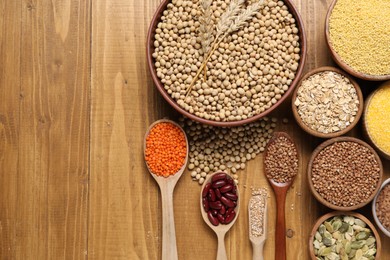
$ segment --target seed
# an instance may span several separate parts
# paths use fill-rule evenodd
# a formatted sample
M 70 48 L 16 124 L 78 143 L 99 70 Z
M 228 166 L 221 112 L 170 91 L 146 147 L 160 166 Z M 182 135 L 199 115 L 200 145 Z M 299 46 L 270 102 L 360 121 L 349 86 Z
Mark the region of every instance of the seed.
M 333 259 L 350 259 L 354 257 L 365 256 L 367 257 L 376 255 L 376 241 L 371 230 L 368 229 L 364 232 L 354 231 L 352 227 L 353 223 L 363 221 L 352 216 L 336 216 L 327 220 L 319 226 L 314 237 L 313 242 L 314 252 L 318 259 Z M 340 226 L 338 231 L 329 232 L 328 229 L 334 229 L 333 226 Z M 340 232 L 340 229 L 351 230 L 351 232 Z
M 367 130 L 371 139 L 379 149 L 388 154 L 390 154 L 390 135 L 385 133 L 390 133 L 390 101 L 390 85 L 389 81 L 383 84 L 383 86 L 378 89 L 373 93 L 371 98 L 369 102 L 367 102 L 367 106 L 365 122 Z
M 210 182 L 205 185 L 202 191 L 202 196 L 203 208 L 207 214 L 209 219 L 212 224 L 216 226 L 220 224 L 226 224 L 230 223 L 234 219 L 236 215 L 234 210 L 236 206 L 236 202 L 238 198 L 237 194 L 229 193 L 224 193 L 224 195 L 221 194 L 219 187 L 223 184 L 222 189 L 228 186 L 232 187 L 230 188 L 231 192 L 236 192 L 236 188 L 233 180 L 230 176 L 225 173 L 220 172 L 214 175 Z M 227 194 L 230 194 L 236 197 L 234 201 L 228 198 Z
M 286 183 L 291 181 L 293 177 L 297 174 L 298 170 L 298 156 L 297 151 L 293 142 L 288 138 L 284 136 L 278 136 L 274 141 L 267 146 L 267 151 L 266 156 L 264 161 L 265 169 L 266 174 L 268 179 L 273 180 L 279 183 Z
M 331 45 L 344 62 L 350 66 L 356 71 L 372 75 L 383 75 L 390 74 L 390 57 L 388 47 L 390 40 L 390 34 L 387 33 L 390 22 L 390 6 L 388 0 L 367 0 L 363 1 L 343 0 L 336 3 L 329 19 L 329 33 Z M 359 49 L 354 47 L 359 45 Z M 347 19 L 348 23 L 344 23 Z
M 378 218 L 381 223 L 386 229 L 390 231 L 390 186 L 388 183 L 380 192 L 376 202 L 376 214 Z
M 254 237 L 258 237 L 263 235 L 264 233 L 265 217 L 267 205 L 266 198 L 267 200 L 267 192 L 266 190 L 261 188 L 262 189 L 256 189 L 252 191 L 252 197 L 250 198 L 249 205 L 249 221 L 250 235 Z
M 348 207 L 356 205 L 367 200 L 375 190 L 380 177 L 380 167 L 372 152 L 366 147 L 356 142 L 350 141 L 342 141 L 331 144 L 320 151 L 313 161 L 312 168 L 312 174 L 311 179 L 315 189 L 325 200 L 334 205 L 344 207 Z
M 350 123 L 354 121 L 359 108 L 359 99 L 355 88 L 349 79 L 338 73 L 331 71 L 326 71 L 317 73 L 304 80 L 297 90 L 297 96 L 294 103 L 297 108 L 297 111 L 304 124 L 313 130 L 323 133 L 331 133 L 341 131 L 350 125 Z
M 199 1 L 194 1 L 190 4 L 185 4 L 189 1 L 172 1 L 167 7 L 159 21 L 154 39 L 154 49 L 153 56 L 156 67 L 156 74 L 177 104 L 190 113 L 203 118 L 216 121 L 234 121 L 252 117 L 270 108 L 275 103 L 280 100 L 291 84 L 290 78 L 294 78 L 300 63 L 300 54 L 299 31 L 295 20 L 289 12 L 287 7 L 283 1 L 269 0 L 272 6 L 266 5 L 261 6 L 257 15 L 247 21 L 247 24 L 240 29 L 224 37 L 209 60 L 206 67 L 206 74 L 202 71 L 188 95 L 183 94 L 189 87 L 207 54 L 203 46 L 207 41 L 211 44 L 216 36 L 216 30 L 210 30 L 205 33 L 202 27 Z M 210 18 L 210 23 L 215 26 L 223 19 L 225 11 L 229 8 L 225 0 L 214 0 L 212 6 L 212 14 Z M 278 93 L 274 91 L 284 79 L 284 93 Z M 255 101 L 261 98 L 266 98 L 270 96 L 269 103 Z M 245 5 L 255 4 L 256 0 L 249 0 Z M 273 57 L 284 55 L 287 59 Z M 270 86 L 270 90 L 265 91 L 266 86 Z M 293 47 L 291 51 L 285 45 Z M 283 23 L 279 20 L 283 16 Z
M 216 169 L 230 171 L 230 173 L 237 173 L 237 169 L 245 169 L 247 161 L 254 158 L 259 152 L 263 151 L 276 125 L 269 122 L 270 120 L 266 117 L 255 122 L 242 126 L 227 128 L 215 127 L 199 123 L 183 117 L 178 120 L 188 136 L 189 145 L 191 150 L 189 157 L 190 164 L 194 164 L 194 168 L 190 170 L 199 174 L 199 178 L 190 176 L 199 182 L 200 178 L 205 178 L 208 173 Z

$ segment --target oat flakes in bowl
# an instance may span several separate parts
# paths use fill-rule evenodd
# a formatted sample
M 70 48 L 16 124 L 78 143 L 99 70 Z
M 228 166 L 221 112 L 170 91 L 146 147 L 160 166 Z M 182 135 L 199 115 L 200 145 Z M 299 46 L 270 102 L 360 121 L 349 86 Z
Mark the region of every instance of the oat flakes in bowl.
M 322 67 L 313 70 L 306 74 L 299 82 L 293 94 L 292 101 L 292 108 L 294 116 L 297 122 L 303 130 L 312 135 L 323 138 L 331 138 L 340 136 L 351 130 L 358 122 L 363 112 L 363 97 L 359 85 L 348 75 L 339 69 L 332 67 Z

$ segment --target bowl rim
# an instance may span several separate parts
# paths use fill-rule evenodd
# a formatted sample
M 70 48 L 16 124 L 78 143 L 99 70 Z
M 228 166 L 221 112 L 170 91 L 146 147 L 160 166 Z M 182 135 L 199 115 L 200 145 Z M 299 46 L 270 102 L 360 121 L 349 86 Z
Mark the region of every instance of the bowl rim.
M 337 211 L 350 211 L 358 209 L 370 203 L 378 192 L 380 188 L 382 182 L 383 176 L 383 165 L 381 160 L 379 156 L 376 152 L 370 145 L 363 141 L 359 139 L 353 137 L 345 136 L 340 136 L 342 137 L 337 137 L 327 140 L 319 145 L 311 154 L 307 169 L 307 178 L 310 190 L 312 194 L 319 202 L 327 207 Z M 325 200 L 318 192 L 314 187 L 311 176 L 312 176 L 312 169 L 314 160 L 321 151 L 328 146 L 333 144 L 337 142 L 354 142 L 364 146 L 370 150 L 373 154 L 378 163 L 380 170 L 379 175 L 379 179 L 375 189 L 367 200 L 355 205 L 348 207 L 338 206 L 331 203 Z
M 325 24 L 325 34 L 326 44 L 334 61 L 343 69 L 350 74 L 356 77 L 364 80 L 375 81 L 381 81 L 390 79 L 390 74 L 384 75 L 373 75 L 360 72 L 356 70 L 350 66 L 345 62 L 342 59 L 339 55 L 333 48 L 330 40 L 329 23 L 330 17 L 333 10 L 337 2 L 337 0 L 333 0 L 333 1 L 329 7 L 326 15 Z
M 390 231 L 386 229 L 380 221 L 377 216 L 376 209 L 376 202 L 378 197 L 380 193 L 383 189 L 385 186 L 390 185 L 390 178 L 387 178 L 382 184 L 380 188 L 373 201 L 372 202 L 372 214 L 375 221 L 380 230 L 388 237 L 390 238 Z
M 313 243 L 315 234 L 321 224 L 328 219 L 334 217 L 334 216 L 345 215 L 352 216 L 360 219 L 366 223 L 370 228 L 375 236 L 377 252 L 376 251 L 375 259 L 380 259 L 382 245 L 380 236 L 377 230 L 371 221 L 363 215 L 359 213 L 351 211 L 333 211 L 323 215 L 318 218 L 313 226 L 312 230 L 309 236 L 309 252 L 311 259 L 316 260 L 316 258 L 314 254 Z
M 150 74 L 156 87 L 165 100 L 178 112 L 187 117 L 198 122 L 209 125 L 223 127 L 230 127 L 242 125 L 253 122 L 268 115 L 272 112 L 290 96 L 301 76 L 306 62 L 307 54 L 307 40 L 303 20 L 297 9 L 291 0 L 282 0 L 286 5 L 296 21 L 299 31 L 300 40 L 299 40 L 301 52 L 300 53 L 300 59 L 297 71 L 296 72 L 295 77 L 287 90 L 278 101 L 269 108 L 262 112 L 246 119 L 231 121 L 218 121 L 202 118 L 190 113 L 177 104 L 177 103 L 166 91 L 160 80 L 157 76 L 152 55 L 154 51 L 154 32 L 157 25 L 160 20 L 163 11 L 172 0 L 164 0 L 157 9 L 152 19 L 147 33 L 146 50 L 147 62 Z
M 296 121 L 301 128 L 306 132 L 314 136 L 322 138 L 331 138 L 340 136 L 345 134 L 354 128 L 359 121 L 362 115 L 364 107 L 364 100 L 362 92 L 360 87 L 358 83 L 349 75 L 343 71 L 335 67 L 327 66 L 323 66 L 314 69 L 308 72 L 302 77 L 293 91 L 291 105 L 293 114 Z M 322 133 L 311 128 L 304 123 L 302 119 L 298 113 L 298 110 L 295 104 L 296 96 L 297 98 L 298 91 L 301 86 L 303 81 L 314 75 L 323 72 L 327 72 L 325 71 L 330 71 L 335 72 L 347 78 L 355 88 L 358 97 L 359 103 L 358 111 L 353 122 L 348 126 L 340 131 L 328 133 Z
M 371 93 L 370 94 L 366 99 L 365 105 L 364 106 L 363 113 L 362 117 L 363 117 L 362 123 L 363 133 L 364 136 L 367 140 L 378 152 L 382 157 L 388 160 L 390 160 L 390 153 L 387 153 L 380 148 L 372 139 L 370 134 L 368 130 L 366 118 L 367 118 L 367 112 L 373 97 L 375 96 L 377 92 L 386 86 L 387 85 L 381 84 L 378 88 Z M 390 86 L 390 81 L 389 84 Z

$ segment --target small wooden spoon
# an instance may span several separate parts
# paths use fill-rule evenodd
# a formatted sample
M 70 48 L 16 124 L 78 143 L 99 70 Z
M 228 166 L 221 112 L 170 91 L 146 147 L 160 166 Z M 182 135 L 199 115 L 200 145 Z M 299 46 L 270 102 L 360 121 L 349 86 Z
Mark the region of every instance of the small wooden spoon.
M 284 183 L 279 183 L 274 180 L 267 177 L 266 167 L 264 167 L 265 171 L 265 175 L 274 191 L 276 197 L 277 211 L 276 229 L 275 240 L 275 260 L 286 260 L 286 235 L 285 212 L 285 204 L 287 192 L 293 183 L 294 177 L 288 182 Z M 296 147 L 290 136 L 284 132 L 275 132 L 270 140 L 267 145 L 265 154 L 264 159 L 264 163 L 267 159 L 268 155 L 268 149 L 278 138 L 283 136 L 290 140 L 294 144 L 295 150 Z
M 207 214 L 203 207 L 202 198 L 203 200 L 202 193 L 202 192 L 206 184 L 210 182 L 213 175 L 221 172 L 215 172 L 217 173 L 210 174 L 207 176 L 205 181 L 202 187 L 200 195 L 200 200 L 201 214 L 206 224 L 216 233 L 218 240 L 217 260 L 228 260 L 227 256 L 224 240 L 226 234 L 235 222 L 239 214 L 240 201 L 240 197 L 238 187 L 236 184 L 237 192 L 238 196 L 237 205 L 235 209 L 236 215 L 234 219 L 228 224 L 219 224 L 218 226 L 214 226 L 210 221 L 208 218 Z
M 176 123 L 170 120 L 163 119 L 155 122 L 151 124 L 145 135 L 144 142 L 144 155 L 145 157 L 146 143 L 146 139 L 150 131 L 156 124 L 164 122 L 170 123 L 178 127 L 183 132 L 185 137 L 187 150 L 184 164 L 178 172 L 168 177 L 159 176 L 153 173 L 149 167 L 147 163 L 146 164 L 149 171 L 152 176 L 156 181 L 160 188 L 161 193 L 162 211 L 162 260 L 177 260 L 178 258 L 176 241 L 175 226 L 174 222 L 173 199 L 173 191 L 178 181 L 182 175 L 185 169 L 188 160 L 188 156 L 189 148 L 188 141 L 185 133 L 183 129 Z
M 253 223 L 251 223 L 251 214 L 255 214 L 257 213 L 251 211 L 250 206 L 253 200 L 255 199 L 255 196 L 262 196 L 264 195 L 256 195 L 252 196 L 250 200 L 248 205 L 249 227 L 249 238 L 252 244 L 253 251 L 253 255 L 252 259 L 255 260 L 264 260 L 263 251 L 264 245 L 267 238 L 267 200 L 264 196 L 264 204 L 263 221 L 263 234 L 257 237 L 252 235 L 252 232 L 251 227 Z

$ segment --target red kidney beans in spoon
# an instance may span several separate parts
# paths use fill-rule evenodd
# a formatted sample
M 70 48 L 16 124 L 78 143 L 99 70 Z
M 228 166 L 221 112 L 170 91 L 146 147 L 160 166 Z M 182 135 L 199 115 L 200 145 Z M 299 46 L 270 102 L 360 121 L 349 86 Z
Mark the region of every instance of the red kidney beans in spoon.
M 220 224 L 228 224 L 232 222 L 236 215 L 235 209 L 237 204 L 238 197 L 236 185 L 231 177 L 225 173 L 221 172 L 213 175 L 209 183 L 205 184 L 205 185 L 202 191 L 202 202 L 203 208 L 207 214 L 209 219 L 212 224 L 216 226 Z

